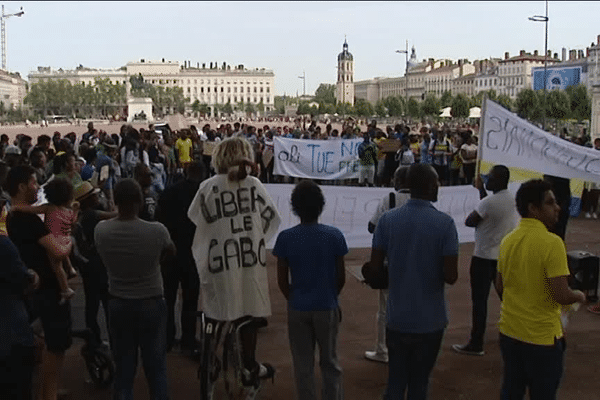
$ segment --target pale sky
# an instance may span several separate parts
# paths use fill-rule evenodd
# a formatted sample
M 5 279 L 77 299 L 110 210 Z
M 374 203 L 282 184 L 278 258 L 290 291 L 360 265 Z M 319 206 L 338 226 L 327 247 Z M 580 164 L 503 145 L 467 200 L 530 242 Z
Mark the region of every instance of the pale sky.
M 520 50 L 544 52 L 544 22 L 530 22 L 527 17 L 545 14 L 545 1 L 490 2 L 270 2 L 15 2 L 4 2 L 5 14 L 17 12 L 22 5 L 25 14 L 21 17 L 10 17 L 6 21 L 8 71 L 19 72 L 24 78 L 39 66 L 72 69 L 80 64 L 93 68 L 118 68 L 130 61 L 151 60 L 191 61 L 193 65 L 212 62 L 271 69 L 275 72 L 275 91 L 277 95 L 302 93 L 302 74 L 306 73 L 306 94 L 313 94 L 320 83 L 336 83 L 337 54 L 342 50 L 345 34 L 354 59 L 355 81 L 404 75 L 405 56 L 394 51 L 415 45 L 418 58 L 479 59 L 504 56 L 505 50 L 516 56 Z M 549 6 L 548 48 L 560 56 L 562 47 L 585 50 L 599 35 L 600 2 L 551 2 Z

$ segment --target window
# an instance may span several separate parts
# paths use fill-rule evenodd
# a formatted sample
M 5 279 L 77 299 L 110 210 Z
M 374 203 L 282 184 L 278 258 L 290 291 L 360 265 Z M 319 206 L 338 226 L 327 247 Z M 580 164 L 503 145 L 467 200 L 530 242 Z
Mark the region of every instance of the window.
M 207 87 L 207 93 L 210 93 L 210 87 Z
M 260 87 L 260 93 L 263 93 L 263 87 Z
M 234 96 L 234 102 L 237 103 L 237 96 Z
M 189 87 L 187 87 L 187 92 L 190 93 L 191 93 L 191 88 Z
M 228 87 L 227 89 L 227 93 L 231 93 L 231 87 Z
M 243 93 L 245 91 L 243 89 L 245 88 L 241 87 L 240 88 L 240 93 Z
M 224 91 L 224 87 L 221 87 L 221 93 L 225 92 Z
M 249 85 L 247 88 L 247 93 L 250 93 L 251 91 Z
M 254 93 L 257 93 L 257 89 L 258 88 L 254 87 Z
M 266 89 L 266 93 L 270 93 L 270 89 L 268 86 Z
M 257 97 L 254 97 L 254 102 L 257 103 Z
M 234 89 L 234 93 L 237 93 L 237 87 L 232 88 Z
M 193 92 L 196 93 L 197 93 L 197 87 L 194 87 L 194 88 Z

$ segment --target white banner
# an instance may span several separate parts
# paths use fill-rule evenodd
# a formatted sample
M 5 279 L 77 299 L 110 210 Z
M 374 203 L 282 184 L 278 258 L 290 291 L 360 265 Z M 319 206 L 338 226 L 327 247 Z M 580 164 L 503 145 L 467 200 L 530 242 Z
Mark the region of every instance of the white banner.
M 304 178 L 326 180 L 347 179 L 358 178 L 359 164 L 357 149 L 363 139 L 337 140 L 311 140 L 274 137 L 274 174 Z
M 575 144 L 548 133 L 512 113 L 494 102 L 486 100 L 479 148 L 481 160 L 506 165 L 504 166 L 522 168 L 560 177 L 572 179 L 581 179 L 588 181 L 600 182 L 600 151 Z
M 342 231 L 350 248 L 370 248 L 372 243 L 372 235 L 367 231 L 368 223 L 375 211 L 380 200 L 391 192 L 393 188 L 374 188 L 322 185 L 321 188 L 325 197 L 325 207 L 318 222 L 334 226 Z M 465 226 L 464 222 L 466 218 L 475 208 L 479 200 L 479 192 L 473 186 L 451 186 L 439 188 L 438 202 L 433 204 L 437 209 L 450 215 L 454 219 L 459 235 L 459 243 L 474 242 L 474 229 Z M 282 218 L 278 233 L 283 230 L 297 225 L 300 221 L 293 213 L 291 206 L 291 194 L 294 184 L 267 184 L 265 185 Z M 510 184 L 509 189 L 515 194 L 519 184 Z M 277 234 L 266 247 L 273 248 Z

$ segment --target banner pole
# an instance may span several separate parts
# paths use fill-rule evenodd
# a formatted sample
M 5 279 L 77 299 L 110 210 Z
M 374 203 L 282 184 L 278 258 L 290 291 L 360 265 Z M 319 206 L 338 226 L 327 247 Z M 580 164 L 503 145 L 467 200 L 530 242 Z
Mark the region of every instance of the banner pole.
M 486 104 L 488 100 L 486 92 L 483 98 L 482 111 L 481 109 L 479 128 L 478 147 L 476 163 L 475 177 L 479 176 L 480 172 L 482 155 L 481 153 L 483 148 L 482 143 L 484 128 L 484 124 L 486 112 Z

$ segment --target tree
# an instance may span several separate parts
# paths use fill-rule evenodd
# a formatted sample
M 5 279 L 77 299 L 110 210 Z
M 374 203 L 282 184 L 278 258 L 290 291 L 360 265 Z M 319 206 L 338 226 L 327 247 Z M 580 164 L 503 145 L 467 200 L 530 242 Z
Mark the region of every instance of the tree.
M 451 114 L 453 118 L 468 118 L 470 109 L 470 105 L 469 100 L 465 94 L 459 93 L 454 98 L 452 102 L 451 108 Z
M 368 117 L 373 115 L 374 113 L 373 106 L 367 101 L 363 99 L 358 99 L 355 103 L 355 111 L 358 116 L 363 116 Z
M 414 98 L 410 98 L 407 105 L 407 115 L 413 118 L 419 118 L 421 115 L 421 111 L 420 104 Z
M 442 108 L 451 107 L 453 98 L 452 95 L 451 91 L 447 91 L 444 91 L 440 99 L 440 108 Z
M 568 95 L 570 102 L 570 108 L 572 117 L 580 121 L 585 120 L 589 120 L 591 117 L 591 100 L 588 95 L 586 87 L 582 84 L 575 86 L 568 86 L 566 89 L 566 94 Z
M 335 104 L 336 100 L 335 96 L 336 86 L 333 84 L 327 84 L 321 83 L 315 92 L 314 100 L 320 104 Z
M 421 111 L 423 115 L 428 116 L 439 116 L 440 110 L 440 102 L 435 95 L 430 93 L 426 97 L 421 104 Z
M 388 111 L 384 104 L 383 99 L 382 101 L 381 99 L 377 101 L 374 108 L 375 114 L 376 114 L 380 117 L 386 117 L 386 116 L 388 113 Z
M 511 98 L 507 95 L 506 94 L 502 94 L 497 97 L 497 101 L 501 106 L 510 111 L 512 110 L 512 102 Z
M 221 112 L 225 114 L 230 115 L 233 113 L 233 108 L 230 102 L 228 102 L 222 106 Z M 263 107 L 264 109 L 264 104 Z
M 296 114 L 299 115 L 306 115 L 310 114 L 310 108 L 307 101 L 301 101 L 298 106 Z
M 534 90 L 528 88 L 520 91 L 517 96 L 515 103 L 516 111 L 519 116 L 530 121 L 537 121 L 541 116 L 541 110 L 539 98 Z
M 203 103 L 199 105 L 198 109 L 200 114 L 204 116 L 205 115 L 210 114 L 210 108 L 208 105 L 208 104 Z
M 354 113 L 354 107 L 349 103 L 337 103 L 336 106 L 336 113 L 339 115 L 350 115 Z
M 319 104 L 319 114 L 333 114 L 336 112 L 336 108 L 334 104 L 329 103 Z
M 389 96 L 382 101 L 384 105 L 387 109 L 389 115 L 395 117 L 401 116 L 403 114 L 404 104 L 404 98 L 393 96 Z
M 570 105 L 569 97 L 566 92 L 558 89 L 548 92 L 546 113 L 547 117 L 551 118 L 555 120 L 562 120 L 568 118 L 571 112 Z
M 256 107 L 258 112 L 262 113 L 260 114 L 264 113 L 265 107 L 264 102 L 263 104 L 262 98 L 259 103 L 258 103 Z
M 255 106 L 251 103 L 247 103 L 245 107 L 245 112 L 249 115 L 250 115 L 256 112 Z
M 199 114 L 200 112 L 200 101 L 197 99 L 192 103 L 191 108 L 193 113 Z

